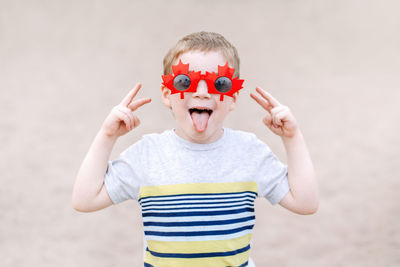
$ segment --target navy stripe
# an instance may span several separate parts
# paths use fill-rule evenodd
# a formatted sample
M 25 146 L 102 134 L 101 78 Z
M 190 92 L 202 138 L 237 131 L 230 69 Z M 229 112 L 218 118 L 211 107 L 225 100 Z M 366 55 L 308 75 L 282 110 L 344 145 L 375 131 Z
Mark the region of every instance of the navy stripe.
M 180 222 L 145 222 L 142 224 L 146 227 L 147 226 L 151 226 L 172 227 L 180 227 L 201 226 L 222 225 L 244 222 L 252 220 L 255 220 L 255 216 L 249 216 L 251 217 L 247 217 L 236 219 L 225 220 L 211 221 L 200 221 Z
M 196 258 L 217 257 L 223 257 L 236 255 L 247 251 L 250 249 L 250 245 L 246 245 L 248 246 L 241 248 L 237 250 L 225 252 L 220 252 L 200 253 L 162 253 L 151 251 L 147 248 L 147 252 L 148 250 L 153 256 L 165 258 Z
M 191 196 L 216 196 L 229 195 L 233 195 L 249 193 L 253 195 L 254 197 L 257 196 L 257 193 L 252 191 L 243 191 L 241 192 L 222 193 L 213 193 L 201 194 L 203 193 L 195 194 L 181 194 L 169 195 L 155 196 L 151 196 L 143 197 L 138 200 L 140 202 L 146 199 L 151 198 L 167 198 L 172 197 Z
M 248 261 L 246 261 L 246 262 L 239 266 L 240 267 L 244 267 L 248 265 Z
M 148 203 L 142 205 L 142 208 L 145 208 L 151 206 L 171 206 L 190 205 L 197 205 L 216 204 L 227 204 L 238 203 L 246 201 L 254 202 L 254 199 L 250 200 L 251 199 L 242 199 L 244 200 L 240 200 L 221 202 L 205 202 L 187 203 L 189 202 L 179 203 L 162 204 L 158 204 Z
M 245 226 L 238 228 L 226 230 L 203 231 L 182 232 L 170 232 L 150 231 L 145 231 L 145 235 L 162 236 L 199 236 L 226 235 L 235 233 L 251 229 L 253 228 L 254 224 L 252 225 Z
M 143 212 L 153 210 L 158 211 L 163 210 L 161 211 L 176 210 L 183 210 L 188 209 L 186 210 L 199 209 L 216 209 L 227 208 L 231 208 L 243 206 L 250 205 L 250 206 L 254 206 L 254 203 L 250 202 L 251 203 L 245 203 L 236 205 L 224 206 L 215 206 L 209 207 L 211 206 L 203 207 L 185 207 L 175 208 L 177 207 L 169 208 L 153 208 L 149 207 L 149 208 L 142 209 Z
M 144 267 L 154 267 L 154 266 L 145 262 L 144 263 Z
M 142 213 L 142 217 L 176 217 L 197 216 L 210 216 L 223 215 L 236 214 L 244 212 L 254 212 L 254 208 L 245 208 L 241 209 L 232 210 L 212 211 L 206 211 L 190 212 L 186 212 L 170 213 L 148 212 Z

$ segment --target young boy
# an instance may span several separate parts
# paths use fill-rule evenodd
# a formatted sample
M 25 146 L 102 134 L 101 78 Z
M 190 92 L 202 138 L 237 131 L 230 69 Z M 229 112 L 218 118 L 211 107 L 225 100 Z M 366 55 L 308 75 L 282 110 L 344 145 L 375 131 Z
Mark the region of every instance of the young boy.
M 264 196 L 273 204 L 278 203 L 290 211 L 300 214 L 311 214 L 316 212 L 318 204 L 317 189 L 313 168 L 302 134 L 290 110 L 261 88 L 256 88 L 257 93 L 250 96 L 267 112 L 264 122 L 271 131 L 281 137 L 287 153 L 288 167 L 284 166 L 265 144 L 249 133 L 223 128 L 223 122 L 230 111 L 234 109 L 243 80 L 239 79 L 239 58 L 236 50 L 224 37 L 215 33 L 201 32 L 186 36 L 175 45 L 164 58 L 164 70 L 162 90 L 162 101 L 172 112 L 176 122 L 175 128 L 159 134 L 149 134 L 123 152 L 118 159 L 108 162 L 111 151 L 117 139 L 137 127 L 141 121 L 133 114 L 135 110 L 152 100 L 148 98 L 134 99 L 142 84 L 137 84 L 111 112 L 105 120 L 81 166 L 75 184 L 72 201 L 75 210 L 87 212 L 98 210 L 129 199 L 136 199 L 141 204 L 146 246 L 144 266 L 255 266 L 249 257 L 251 233 L 255 222 L 254 201 L 257 196 Z

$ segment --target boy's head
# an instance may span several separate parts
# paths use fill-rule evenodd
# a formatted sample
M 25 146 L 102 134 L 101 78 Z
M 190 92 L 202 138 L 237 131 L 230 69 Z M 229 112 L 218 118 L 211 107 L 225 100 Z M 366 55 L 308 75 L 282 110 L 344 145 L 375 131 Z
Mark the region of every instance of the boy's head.
M 237 95 L 233 89 L 241 87 L 243 80 L 238 80 L 239 70 L 239 58 L 236 50 L 222 35 L 215 33 L 201 32 L 188 35 L 182 39 L 172 48 L 168 52 L 164 59 L 164 73 L 162 89 L 162 99 L 165 105 L 171 108 L 176 121 L 176 127 L 175 132 L 181 137 L 192 142 L 203 143 L 208 143 L 216 141 L 222 136 L 223 130 L 223 122 L 229 112 L 234 109 Z M 216 74 L 221 78 L 229 77 L 226 82 L 231 85 L 227 87 L 229 91 L 224 92 L 219 90 L 218 85 L 225 86 L 224 82 L 217 84 L 218 79 L 210 83 L 211 76 Z M 195 80 L 193 75 L 198 75 L 197 80 Z M 166 80 L 173 83 L 172 87 Z M 221 75 L 221 71 L 227 73 Z M 184 90 L 179 90 L 181 86 Z M 177 94 L 178 90 L 182 93 Z M 227 61 L 230 66 L 226 65 Z
M 208 52 L 212 51 L 216 52 L 220 52 L 229 63 L 229 65 L 235 69 L 234 76 L 239 78 L 240 70 L 240 60 L 236 48 L 221 35 L 217 33 L 211 32 L 196 32 L 198 33 L 193 33 L 184 37 L 175 44 L 168 52 L 164 58 L 163 63 L 164 68 L 163 72 L 165 76 L 166 75 L 172 72 L 172 65 L 175 65 L 177 63 L 177 59 L 184 53 L 190 51 L 197 51 Z

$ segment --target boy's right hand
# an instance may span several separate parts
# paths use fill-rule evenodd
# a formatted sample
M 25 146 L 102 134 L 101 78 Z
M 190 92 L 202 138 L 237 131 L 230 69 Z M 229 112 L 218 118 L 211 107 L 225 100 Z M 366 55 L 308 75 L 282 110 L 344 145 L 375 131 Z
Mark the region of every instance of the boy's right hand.
M 138 126 L 140 122 L 139 118 L 133 114 L 133 111 L 145 104 L 151 102 L 151 98 L 145 98 L 139 99 L 134 101 L 134 98 L 142 86 L 141 83 L 137 83 L 135 87 L 128 93 L 119 105 L 115 106 L 105 120 L 101 128 L 101 130 L 105 135 L 110 137 L 117 138 L 127 133 Z

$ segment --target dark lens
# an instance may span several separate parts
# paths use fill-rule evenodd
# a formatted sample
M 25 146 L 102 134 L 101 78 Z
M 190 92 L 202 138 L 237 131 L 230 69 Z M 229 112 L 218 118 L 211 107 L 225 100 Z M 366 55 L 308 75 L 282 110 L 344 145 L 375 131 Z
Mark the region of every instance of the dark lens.
M 231 88 L 232 87 L 232 83 L 230 79 L 226 77 L 219 77 L 215 82 L 215 87 L 217 91 L 221 93 L 225 93 L 229 91 Z
M 179 75 L 177 75 L 174 79 L 173 84 L 176 89 L 180 91 L 184 91 L 188 89 L 189 88 L 191 83 L 190 79 L 187 75 L 181 74 Z

